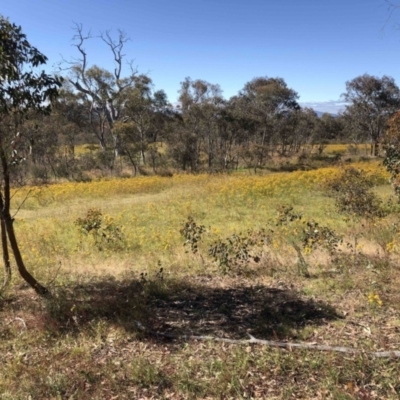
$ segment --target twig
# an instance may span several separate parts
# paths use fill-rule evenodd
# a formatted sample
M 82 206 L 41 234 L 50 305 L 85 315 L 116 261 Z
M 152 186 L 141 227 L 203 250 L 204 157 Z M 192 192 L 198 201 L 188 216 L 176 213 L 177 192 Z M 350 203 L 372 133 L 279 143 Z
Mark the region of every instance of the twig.
M 20 317 L 15 317 L 14 320 L 19 321 L 21 322 L 25 329 L 26 330 L 27 330 L 27 326 L 24 320 Z
M 34 189 L 29 189 L 28 192 L 22 202 L 19 204 L 17 209 L 12 217 L 13 218 L 15 218 L 18 213 L 28 198 L 30 194 L 33 190 Z M 11 199 L 13 197 L 12 195 Z
M 10 321 L 7 325 L 8 325 L 15 321 L 21 322 L 21 325 L 22 323 L 24 329 L 27 330 L 27 326 L 24 320 L 20 317 L 15 317 L 14 319 Z M 21 331 L 20 335 L 22 333 Z
M 381 29 L 382 34 L 392 17 L 395 12 L 396 11 L 400 8 L 400 4 L 394 4 L 392 1 L 388 0 L 384 0 L 385 2 L 388 6 L 388 16 L 382 28 Z
M 59 263 L 59 266 L 52 280 L 49 281 L 46 286 L 50 286 L 56 279 L 60 270 L 62 265 L 61 260 Z
M 337 352 L 349 354 L 360 354 L 364 352 L 353 348 L 340 346 L 318 345 L 315 344 L 299 343 L 282 342 L 269 340 L 258 339 L 249 334 L 250 339 L 246 340 L 231 339 L 199 335 L 177 335 L 147 330 L 139 321 L 134 321 L 138 329 L 156 336 L 159 336 L 170 339 L 196 340 L 205 341 L 212 341 L 229 343 L 234 344 L 260 344 L 266 346 L 276 347 L 289 349 L 296 348 L 311 350 L 326 351 Z M 400 358 L 400 351 L 392 350 L 394 351 L 366 352 L 367 355 L 378 358 Z

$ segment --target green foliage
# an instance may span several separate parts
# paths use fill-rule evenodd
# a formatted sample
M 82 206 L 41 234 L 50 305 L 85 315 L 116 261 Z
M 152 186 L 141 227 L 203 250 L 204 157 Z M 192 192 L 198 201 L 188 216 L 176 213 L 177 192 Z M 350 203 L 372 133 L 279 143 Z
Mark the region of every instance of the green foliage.
M 400 153 L 399 149 L 392 145 L 386 148 L 386 155 L 383 164 L 386 168 L 389 173 L 390 173 L 391 179 L 390 179 L 393 186 L 394 191 L 396 195 L 400 201 L 400 187 L 399 183 L 400 167 Z
M 234 270 L 241 272 L 251 259 L 252 260 L 257 263 L 261 260 L 261 250 L 263 246 L 269 239 L 269 238 L 264 229 L 257 232 L 250 230 L 245 234 L 234 234 L 224 239 L 219 238 L 210 245 L 208 253 L 217 263 L 223 273 L 227 273 Z M 252 253 L 257 250 L 256 254 Z
M 293 210 L 293 206 L 286 204 L 282 204 L 277 207 L 277 215 L 275 221 L 275 225 L 278 226 L 286 225 L 291 222 L 298 220 L 301 220 L 302 216 L 303 215 L 299 213 L 295 213 Z
M 392 77 L 384 76 L 380 78 L 365 74 L 346 82 L 346 92 L 342 95 L 349 106 L 346 106 L 345 117 L 348 122 L 348 126 L 353 134 L 357 134 L 363 137 L 367 134 L 371 143 L 371 155 L 379 155 L 379 143 L 386 128 L 388 120 L 392 114 L 399 110 L 400 102 L 400 90 Z
M 102 214 L 100 210 L 98 209 L 93 208 L 88 210 L 86 216 L 83 218 L 79 218 L 75 221 L 75 225 L 79 226 L 81 230 L 81 232 L 87 235 L 91 233 L 93 231 L 97 233 L 100 230 L 101 226 L 102 218 Z
M 31 108 L 43 112 L 50 112 L 50 104 L 48 100 L 54 99 L 58 94 L 58 88 L 61 84 L 61 79 L 48 76 L 43 70 L 39 75 L 29 68 L 36 67 L 46 63 L 47 58 L 27 41 L 26 35 L 22 33 L 22 29 L 9 21 L 0 15 L 0 114 L 8 114 L 15 111 L 25 115 Z
M 277 228 L 286 228 L 286 232 L 287 238 L 286 238 L 297 254 L 298 258 L 297 262 L 299 275 L 309 277 L 308 266 L 303 254 L 308 254 L 316 248 L 323 248 L 329 251 L 330 255 L 334 254 L 339 244 L 342 243 L 342 237 L 328 227 L 320 226 L 318 222 L 311 220 L 302 221 L 302 214 L 295 212 L 293 206 L 286 204 L 282 204 L 277 209 L 277 215 L 274 222 Z M 276 232 L 276 234 L 282 234 L 282 232 Z M 290 225 L 291 231 L 287 230 Z
M 363 218 L 371 220 L 384 216 L 381 201 L 372 191 L 373 184 L 371 180 L 365 176 L 363 172 L 354 168 L 347 168 L 341 175 L 327 183 L 327 187 L 331 196 L 335 199 L 335 202 L 338 212 L 342 213 L 353 219 L 358 219 Z
M 265 243 L 270 242 L 270 237 L 264 229 L 258 231 L 250 230 L 245 234 L 234 234 L 224 239 L 218 238 L 210 243 L 208 250 L 208 255 L 216 262 L 222 273 L 226 274 L 230 272 L 242 272 L 247 263 L 251 260 L 257 263 L 260 261 L 261 249 Z M 194 254 L 198 253 L 198 246 L 202 239 L 202 236 L 205 231 L 204 225 L 199 225 L 194 221 L 193 217 L 189 216 L 183 227 L 180 231 L 181 235 L 185 238 L 184 246 L 190 246 L 190 250 Z M 256 255 L 252 253 L 256 251 Z
M 317 247 L 322 247 L 327 249 L 332 255 L 340 243 L 342 243 L 342 237 L 333 230 L 328 227 L 324 227 L 319 225 L 316 221 L 311 220 L 309 221 L 304 221 L 304 227 L 302 231 L 301 237 L 302 247 L 310 251 Z
M 43 286 L 28 272 L 23 261 L 13 227 L 13 218 L 10 213 L 11 197 L 11 186 L 15 181 L 16 166 L 25 159 L 18 152 L 22 138 L 20 132 L 23 122 L 32 114 L 42 115 L 50 113 L 52 101 L 58 96 L 58 89 L 61 84 L 61 79 L 52 77 L 43 71 L 36 73 L 35 69 L 39 66 L 46 63 L 47 58 L 27 41 L 26 35 L 22 33 L 21 27 L 12 24 L 0 14 L 0 160 L 0 211 L 3 259 L 7 276 L 11 276 L 7 244 L 9 242 L 21 276 L 38 294 L 44 296 L 49 294 L 48 290 Z
M 383 164 L 386 168 L 390 175 L 390 179 L 395 193 L 399 200 L 400 201 L 400 133 L 400 113 L 397 113 L 389 120 L 387 132 L 386 130 L 383 143 L 383 147 L 385 151 L 385 158 Z
M 298 260 L 299 274 L 309 277 L 308 267 L 303 254 L 308 254 L 316 248 L 322 248 L 327 250 L 332 257 L 342 241 L 342 237 L 329 227 L 320 226 L 318 222 L 311 220 L 302 221 L 302 215 L 294 211 L 293 205 L 282 204 L 277 209 L 277 215 L 275 219 L 267 223 L 266 228 L 256 229 L 249 229 L 246 233 L 233 234 L 223 239 L 219 237 L 211 241 L 208 247 L 208 256 L 216 263 L 223 274 L 236 273 L 242 274 L 250 262 L 259 263 L 266 245 L 271 245 L 274 238 L 282 238 L 297 252 Z M 196 223 L 190 216 L 179 233 L 186 239 L 184 246 L 189 245 L 193 254 L 198 252 L 198 244 L 202 239 L 202 235 L 205 230 L 204 226 Z
M 183 227 L 180 231 L 180 234 L 185 238 L 184 246 L 190 246 L 190 249 L 194 255 L 198 252 L 198 243 L 201 241 L 203 233 L 205 232 L 205 226 L 199 225 L 194 221 L 193 217 L 189 216 L 187 221 L 185 222 Z
M 81 233 L 86 236 L 90 236 L 93 238 L 95 246 L 99 251 L 106 250 L 122 250 L 124 246 L 124 236 L 120 228 L 115 223 L 112 218 L 103 215 L 100 209 L 93 208 L 88 210 L 84 218 L 79 218 L 74 222 L 79 228 Z

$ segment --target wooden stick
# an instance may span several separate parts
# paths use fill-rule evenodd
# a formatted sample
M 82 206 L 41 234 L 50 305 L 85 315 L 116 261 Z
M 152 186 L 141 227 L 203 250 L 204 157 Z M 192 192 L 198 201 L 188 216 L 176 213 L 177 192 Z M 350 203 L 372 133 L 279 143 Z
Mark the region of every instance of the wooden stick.
M 315 344 L 283 342 L 268 340 L 258 339 L 249 334 L 250 339 L 246 340 L 221 338 L 212 336 L 194 335 L 177 335 L 148 330 L 138 321 L 134 321 L 139 330 L 149 333 L 156 336 L 159 336 L 170 339 L 198 340 L 203 341 L 212 341 L 229 343 L 234 344 L 258 344 L 266 346 L 276 347 L 289 349 L 296 348 L 311 350 L 339 352 L 349 354 L 361 354 L 363 353 L 370 356 L 378 358 L 400 358 L 400 351 L 395 350 L 391 351 L 369 352 L 364 353 L 363 351 L 349 347 L 337 346 L 319 345 Z

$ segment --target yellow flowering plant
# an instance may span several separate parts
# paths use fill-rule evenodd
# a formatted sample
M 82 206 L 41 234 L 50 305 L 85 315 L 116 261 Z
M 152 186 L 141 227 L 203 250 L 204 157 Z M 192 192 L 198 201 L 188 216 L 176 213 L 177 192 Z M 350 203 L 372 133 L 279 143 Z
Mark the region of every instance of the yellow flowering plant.
M 384 304 L 383 303 L 378 293 L 377 293 L 373 291 L 368 294 L 368 303 L 373 307 L 380 307 Z

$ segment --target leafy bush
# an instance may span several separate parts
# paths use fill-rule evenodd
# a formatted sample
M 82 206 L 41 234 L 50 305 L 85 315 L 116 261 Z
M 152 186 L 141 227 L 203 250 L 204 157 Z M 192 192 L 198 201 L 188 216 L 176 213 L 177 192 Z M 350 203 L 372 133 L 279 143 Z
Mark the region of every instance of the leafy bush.
M 181 235 L 185 238 L 184 246 L 189 246 L 193 254 L 196 254 L 198 251 L 198 243 L 202 240 L 202 235 L 205 231 L 205 226 L 199 225 L 194 221 L 193 217 L 189 216 L 187 221 L 185 222 L 183 227 L 180 231 Z
M 95 246 L 99 251 L 106 250 L 122 250 L 124 246 L 124 236 L 120 228 L 115 223 L 111 217 L 103 216 L 102 211 L 96 208 L 92 208 L 87 211 L 85 218 L 79 218 L 74 222 L 79 228 L 81 233 L 85 236 L 89 236 L 93 238 Z
M 328 250 L 331 257 L 335 253 L 339 244 L 342 243 L 342 237 L 328 227 L 320 226 L 319 223 L 313 220 L 302 220 L 302 214 L 295 212 L 293 206 L 285 204 L 281 204 L 277 209 L 277 215 L 274 222 L 277 230 L 285 228 L 285 232 L 275 232 L 279 235 L 285 234 L 288 242 L 295 251 L 298 257 L 297 263 L 298 269 L 298 273 L 306 277 L 310 275 L 308 271 L 308 265 L 303 254 L 308 254 L 318 247 Z M 287 228 L 290 226 L 289 231 Z
M 328 227 L 321 227 L 316 221 L 310 220 L 312 221 L 305 221 L 301 236 L 302 246 L 306 251 L 310 251 L 317 247 L 322 247 L 328 250 L 332 254 L 334 253 L 338 246 L 342 241 L 342 237 L 334 232 L 333 230 Z
M 261 251 L 264 244 L 270 240 L 264 229 L 257 232 L 255 231 L 249 230 L 246 234 L 234 234 L 224 239 L 219 238 L 210 245 L 208 253 L 217 263 L 223 273 L 227 273 L 236 270 L 236 272 L 241 272 L 251 259 L 252 260 L 257 263 L 261 260 Z
M 385 134 L 383 142 L 383 147 L 386 153 L 385 158 L 383 164 L 386 168 L 390 175 L 390 180 L 395 193 L 400 202 L 400 113 L 398 112 L 389 120 L 388 125 L 388 129 Z
M 328 182 L 327 187 L 330 195 L 335 199 L 335 203 L 338 211 L 346 215 L 350 218 L 355 219 L 365 218 L 370 220 L 384 216 L 382 205 L 382 201 L 372 192 L 373 182 L 363 172 L 354 168 L 346 168 L 342 174 Z
M 295 250 L 298 257 L 298 267 L 300 275 L 309 276 L 307 264 L 303 255 L 308 254 L 316 248 L 325 248 L 332 257 L 335 253 L 338 246 L 342 241 L 342 237 L 328 227 L 320 226 L 315 220 L 308 220 L 302 221 L 302 215 L 294 211 L 291 205 L 282 204 L 278 208 L 276 218 L 266 224 L 265 228 L 248 230 L 244 233 L 233 234 L 223 239 L 219 237 L 211 241 L 208 246 L 208 255 L 217 265 L 223 274 L 236 273 L 240 274 L 245 271 L 250 262 L 259 263 L 266 245 L 272 245 L 277 238 L 281 238 Z M 190 216 L 179 233 L 185 238 L 184 246 L 189 246 L 193 254 L 198 253 L 198 245 L 202 240 L 205 227 L 196 223 Z
M 209 245 L 208 250 L 208 254 L 217 264 L 223 274 L 234 272 L 241 273 L 249 261 L 252 260 L 256 263 L 260 261 L 261 249 L 270 239 L 266 231 L 262 229 L 258 231 L 252 230 L 248 230 L 246 234 L 233 234 L 224 239 L 218 238 L 212 241 Z M 199 225 L 194 221 L 193 217 L 189 216 L 180 232 L 185 239 L 184 246 L 190 246 L 190 251 L 194 254 L 198 253 L 198 246 L 203 238 L 203 234 L 206 230 L 205 225 Z

